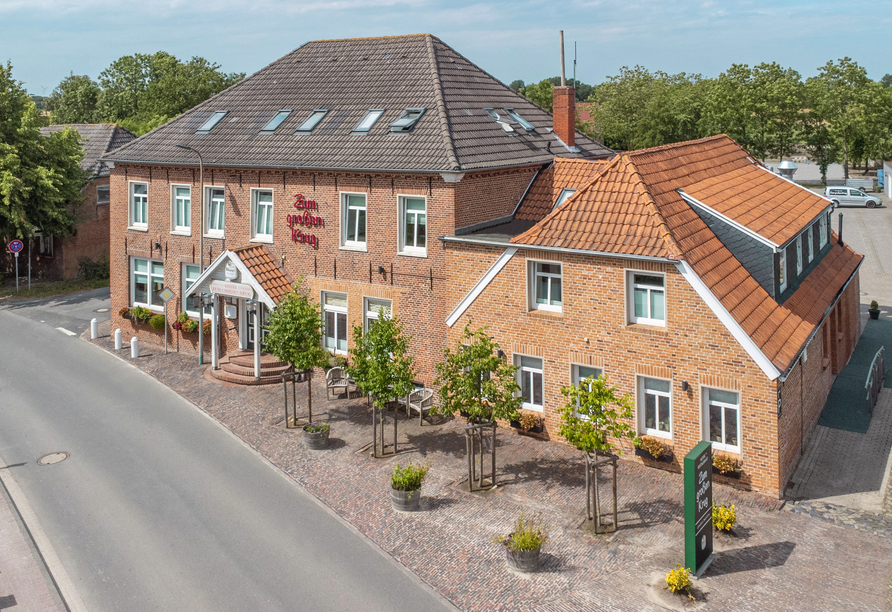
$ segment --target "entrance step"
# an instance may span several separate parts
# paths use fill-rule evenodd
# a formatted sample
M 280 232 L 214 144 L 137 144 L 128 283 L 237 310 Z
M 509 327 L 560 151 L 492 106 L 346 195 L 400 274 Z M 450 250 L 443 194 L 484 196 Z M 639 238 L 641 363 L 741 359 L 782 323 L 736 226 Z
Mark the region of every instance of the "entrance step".
M 281 361 L 273 355 L 267 354 L 261 354 L 260 365 L 260 379 L 254 377 L 254 353 L 250 351 L 237 351 L 221 359 L 219 364 L 220 370 L 207 370 L 211 377 L 231 384 L 251 386 L 276 384 L 281 383 L 281 374 L 291 370 L 290 364 Z
M 263 376 L 259 379 L 255 379 L 252 373 L 250 376 L 233 373 L 222 369 L 218 370 L 209 369 L 208 372 L 212 377 L 218 380 L 237 385 L 252 386 L 278 384 L 282 383 L 280 375 L 270 376 Z
M 237 365 L 251 368 L 253 373 L 254 357 L 253 351 L 236 351 L 228 356 L 228 361 Z M 287 362 L 281 361 L 273 355 L 265 353 L 261 353 L 261 369 L 268 367 L 273 367 L 290 366 Z
M 241 365 L 237 363 L 222 361 L 220 363 L 220 368 L 225 371 L 235 374 L 254 377 L 253 359 L 250 366 Z M 286 364 L 273 366 L 261 362 L 260 372 L 261 376 L 279 376 L 283 373 L 290 370 L 291 366 Z

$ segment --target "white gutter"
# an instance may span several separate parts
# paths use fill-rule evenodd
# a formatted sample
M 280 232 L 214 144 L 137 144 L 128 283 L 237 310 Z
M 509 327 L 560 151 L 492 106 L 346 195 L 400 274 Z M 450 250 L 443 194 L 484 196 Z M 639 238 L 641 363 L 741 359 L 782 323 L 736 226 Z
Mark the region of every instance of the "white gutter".
M 518 247 L 511 247 L 506 249 L 485 274 L 462 300 L 445 321 L 448 327 L 452 327 L 488 285 L 508 263 L 513 256 L 518 251 Z
M 757 364 L 771 381 L 775 380 L 781 376 L 781 372 L 764 354 L 751 338 L 709 289 L 702 280 L 686 262 L 680 261 L 675 263 L 678 270 L 724 325 L 741 346 Z
M 600 256 L 623 259 L 630 259 L 664 263 L 669 263 L 676 264 L 679 260 L 662 257 L 598 251 L 592 250 L 545 246 L 525 244 L 516 244 L 505 241 L 488 240 L 476 238 L 467 238 L 460 236 L 441 236 L 436 238 L 444 242 L 453 242 L 501 247 L 512 246 L 529 250 L 535 250 L 594 256 Z

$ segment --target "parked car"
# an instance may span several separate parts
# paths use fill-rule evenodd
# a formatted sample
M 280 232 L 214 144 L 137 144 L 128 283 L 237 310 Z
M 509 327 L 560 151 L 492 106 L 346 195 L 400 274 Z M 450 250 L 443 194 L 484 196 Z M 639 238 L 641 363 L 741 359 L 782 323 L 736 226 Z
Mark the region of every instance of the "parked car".
M 859 189 L 850 187 L 831 187 L 827 186 L 824 193 L 826 198 L 830 199 L 834 206 L 865 206 L 871 208 L 883 206 L 879 196 L 873 195 L 869 195 Z

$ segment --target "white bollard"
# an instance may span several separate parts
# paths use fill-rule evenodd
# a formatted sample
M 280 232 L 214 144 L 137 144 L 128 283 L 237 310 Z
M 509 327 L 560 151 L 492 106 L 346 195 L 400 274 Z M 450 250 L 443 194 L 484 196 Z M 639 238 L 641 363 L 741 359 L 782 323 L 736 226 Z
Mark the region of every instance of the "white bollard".
M 94 340 L 98 337 L 98 322 L 96 318 L 91 319 L 91 328 L 90 326 L 91 334 L 91 339 Z
M 135 335 L 131 340 L 131 359 L 135 359 L 139 357 L 139 348 L 138 339 Z
M 117 329 L 114 334 L 115 350 L 121 350 L 122 346 L 122 329 Z

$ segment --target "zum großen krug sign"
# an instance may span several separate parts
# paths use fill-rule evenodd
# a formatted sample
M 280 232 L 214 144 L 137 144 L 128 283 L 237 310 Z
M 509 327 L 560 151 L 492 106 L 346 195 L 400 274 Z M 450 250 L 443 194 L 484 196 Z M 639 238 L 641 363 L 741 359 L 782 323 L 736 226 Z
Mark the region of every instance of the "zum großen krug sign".
M 318 211 L 318 206 L 315 200 L 306 199 L 304 195 L 300 194 L 296 194 L 293 206 L 301 212 L 294 214 L 288 214 L 286 219 L 288 226 L 291 231 L 291 238 L 293 242 L 309 244 L 314 249 L 318 248 L 318 240 L 316 234 L 306 232 L 300 228 L 324 227 L 324 221 L 322 217 L 311 214 L 309 211 Z
M 684 458 L 684 491 L 685 539 L 685 566 L 699 577 L 711 561 L 713 549 L 713 528 L 712 517 L 713 495 L 712 470 L 712 444 L 708 441 L 702 441 L 691 450 Z

